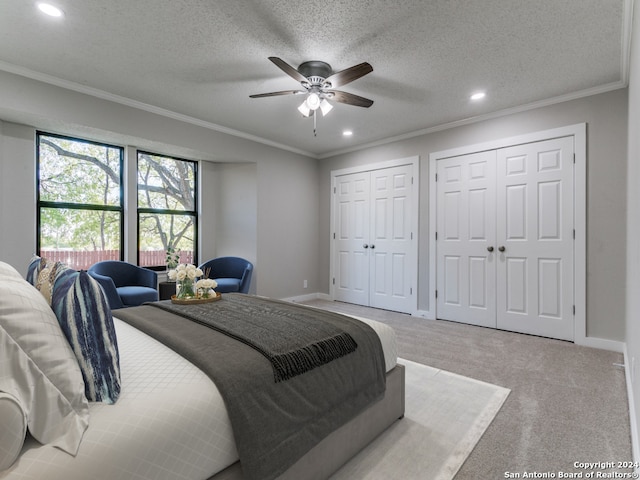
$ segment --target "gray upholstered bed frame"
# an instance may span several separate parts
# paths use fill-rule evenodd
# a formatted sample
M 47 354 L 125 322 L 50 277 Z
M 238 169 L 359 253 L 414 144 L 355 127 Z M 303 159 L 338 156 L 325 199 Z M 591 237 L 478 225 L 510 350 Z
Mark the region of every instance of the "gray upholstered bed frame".
M 354 456 L 394 422 L 404 416 L 405 402 L 405 367 L 398 363 L 386 376 L 386 390 L 384 398 L 332 433 L 296 462 L 293 466 L 277 479 L 279 480 L 317 480 L 326 479 Z M 226 469 L 213 476 L 208 480 L 243 480 L 240 464 L 237 462 Z

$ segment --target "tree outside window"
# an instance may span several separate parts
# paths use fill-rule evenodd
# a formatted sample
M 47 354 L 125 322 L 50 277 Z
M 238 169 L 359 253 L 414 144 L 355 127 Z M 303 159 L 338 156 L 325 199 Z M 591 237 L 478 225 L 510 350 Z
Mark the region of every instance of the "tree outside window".
M 41 132 L 37 132 L 37 253 L 53 261 L 61 261 L 75 269 L 87 269 L 99 260 L 124 260 L 124 187 L 123 180 L 124 148 L 86 140 Z M 179 159 L 138 151 L 137 171 L 138 265 L 160 270 L 165 269 L 166 253 L 170 247 L 179 252 L 182 263 L 195 263 L 197 239 L 197 162 Z
M 161 269 L 165 269 L 166 252 L 172 249 L 179 253 L 180 263 L 196 263 L 197 227 L 197 162 L 139 151 L 137 171 L 138 177 L 138 247 L 139 265 L 147 267 Z
M 122 166 L 124 150 L 120 147 L 73 138 L 37 132 L 37 189 L 38 201 L 37 224 L 38 229 L 37 248 L 39 254 L 51 260 L 59 260 L 76 269 L 86 269 L 95 262 L 108 259 L 121 259 L 123 240 Z

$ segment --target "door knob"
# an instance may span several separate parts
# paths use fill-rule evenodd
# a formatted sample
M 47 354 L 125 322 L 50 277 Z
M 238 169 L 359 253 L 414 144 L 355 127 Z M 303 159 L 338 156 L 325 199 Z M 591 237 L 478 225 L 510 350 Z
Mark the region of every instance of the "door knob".
M 375 247 L 375 245 L 373 244 L 369 247 L 372 249 L 376 248 Z
M 494 247 L 493 246 L 489 246 L 488 248 L 487 246 L 487 251 L 492 252 L 494 251 Z
M 369 246 L 368 244 L 364 244 L 363 247 L 364 248 L 366 249 L 370 247 Z
M 501 246 L 497 249 L 501 252 L 503 252 L 507 249 L 503 246 Z

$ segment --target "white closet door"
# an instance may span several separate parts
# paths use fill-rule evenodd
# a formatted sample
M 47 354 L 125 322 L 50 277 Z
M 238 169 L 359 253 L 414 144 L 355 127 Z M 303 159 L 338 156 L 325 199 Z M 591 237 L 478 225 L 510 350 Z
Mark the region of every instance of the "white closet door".
M 412 164 L 376 170 L 336 176 L 335 220 L 334 279 L 334 299 L 341 301 L 402 312 L 412 312 L 415 307 L 414 287 L 417 269 L 417 261 L 412 228 L 414 212 L 413 199 Z
M 498 150 L 498 203 L 497 217 L 499 250 L 497 284 L 498 305 L 497 328 L 567 340 L 574 340 L 573 293 L 573 225 L 573 136 L 556 139 L 521 145 Z
M 437 300 L 437 318 L 567 340 L 574 340 L 573 292 L 574 288 L 574 218 L 573 137 L 565 137 L 443 159 L 437 162 Z
M 336 177 L 336 200 L 335 233 L 336 237 L 335 260 L 335 282 L 334 295 L 336 300 L 363 305 L 369 305 L 369 253 L 368 246 L 369 242 L 370 206 L 370 172 L 363 172 Z
M 496 151 L 487 151 L 437 161 L 437 203 L 438 207 L 437 224 L 437 318 L 490 327 L 496 327 L 496 270 L 495 266 L 496 210 L 495 183 Z
M 412 185 L 412 166 L 406 165 L 371 172 L 371 226 L 369 247 L 370 263 L 370 306 L 384 309 L 400 311 L 411 311 L 412 280 L 416 259 L 412 259 L 411 251 L 412 233 L 411 227 L 412 203 L 411 199 Z

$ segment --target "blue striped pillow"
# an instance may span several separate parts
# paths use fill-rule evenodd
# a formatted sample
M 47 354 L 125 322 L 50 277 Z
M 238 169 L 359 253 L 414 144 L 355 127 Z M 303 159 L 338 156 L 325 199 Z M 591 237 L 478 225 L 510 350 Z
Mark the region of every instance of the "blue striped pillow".
M 78 272 L 67 267 L 56 274 L 52 295 L 52 307 L 64 333 L 76 356 L 85 381 L 85 395 L 89 401 L 102 402 L 110 404 L 115 403 L 120 393 L 120 370 L 117 340 L 111 311 L 100 285 L 85 271 Z
M 34 255 L 30 262 L 28 266 L 27 271 L 26 279 L 30 284 L 35 286 L 40 272 L 42 268 L 46 263 L 46 259 Z

